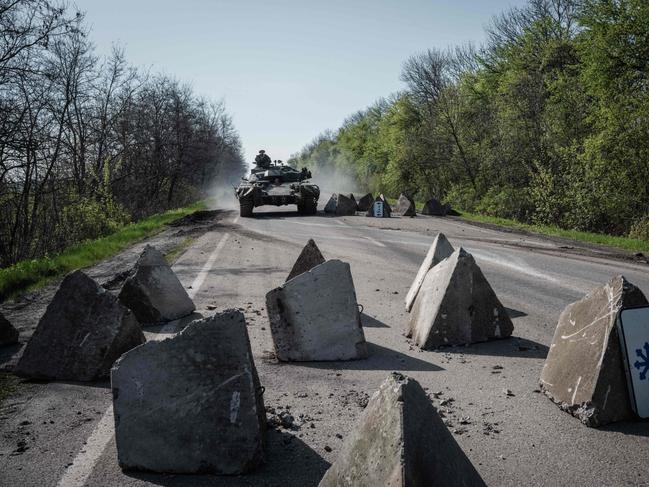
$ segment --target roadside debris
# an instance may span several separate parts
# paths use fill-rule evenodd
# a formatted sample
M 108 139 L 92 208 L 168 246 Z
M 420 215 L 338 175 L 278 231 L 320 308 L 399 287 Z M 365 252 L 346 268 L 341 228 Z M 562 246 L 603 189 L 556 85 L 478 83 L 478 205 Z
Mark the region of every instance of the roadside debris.
M 423 349 L 433 349 L 441 346 L 462 345 L 485 341 L 490 339 L 509 337 L 513 331 L 513 325 L 506 311 L 470 253 L 461 248 L 428 271 L 413 305 L 410 316 L 408 335 Z
M 113 369 L 111 375 L 118 459 L 121 468 L 173 473 L 208 473 L 232 475 L 246 473 L 263 462 L 266 420 L 261 388 L 253 359 L 243 313 L 230 310 L 192 323 L 174 337 L 161 341 L 150 341 L 122 356 Z
M 435 238 L 424 259 L 411 286 L 405 299 L 406 311 L 410 312 L 421 286 L 428 271 L 440 262 L 453 254 L 454 250 L 443 233 L 439 233 Z
M 183 287 L 176 275 L 167 263 L 162 254 L 154 247 L 147 244 L 136 264 L 133 275 L 126 280 L 119 295 L 120 301 L 131 310 L 142 324 L 155 324 L 175 320 L 191 314 L 195 309 L 194 304 Z
M 92 381 L 107 377 L 113 362 L 130 349 L 145 342 L 145 338 L 133 314 L 114 297 L 81 271 L 75 271 L 64 278 L 42 317 L 14 371 L 18 375 L 31 378 L 61 380 Z
M 387 218 L 391 217 L 391 208 L 382 193 L 375 198 L 373 202 L 369 207 L 366 213 L 366 217 L 376 217 Z
M 301 252 L 294 264 L 286 280 L 286 282 L 320 264 L 324 263 L 325 259 L 313 239 L 309 239 L 309 240 Z
M 282 361 L 319 361 L 360 359 L 367 357 L 367 347 L 360 321 L 360 315 L 349 264 L 336 260 L 330 260 L 292 279 L 266 295 L 267 310 L 277 358 Z
M 457 486 L 485 486 L 479 474 L 454 439 L 417 381 L 397 373 L 392 373 L 372 397 L 354 429 L 344 442 L 337 458 L 320 482 L 319 487 L 348 486 L 421 486 L 434 485 Z
M 616 276 L 603 286 L 593 290 L 580 300 L 567 306 L 560 315 L 552 343 L 541 374 L 540 382 L 543 392 L 563 410 L 575 416 L 588 426 L 595 427 L 617 421 L 628 420 L 634 418 L 628 396 L 624 367 L 616 326 L 617 315 L 622 307 L 648 304 L 643 292 L 621 276 Z
M 403 216 L 416 217 L 416 211 L 415 204 L 413 200 L 402 193 L 401 193 L 393 209 L 394 213 Z
M 421 211 L 422 215 L 437 216 L 446 216 L 449 212 L 450 208 L 451 207 L 447 204 L 442 205 L 439 200 L 431 197 L 424 205 Z
M 372 193 L 367 193 L 367 194 L 360 199 L 359 199 L 357 203 L 357 207 L 358 211 L 365 212 L 367 212 L 373 204 L 374 200 Z
M 333 193 L 326 205 L 324 209 L 325 213 L 332 213 L 338 216 L 353 215 L 355 214 L 357 207 L 356 201 L 349 198 L 349 197 L 342 194 Z
M 13 344 L 18 343 L 19 333 L 17 329 L 0 313 L 0 346 L 10 345 Z

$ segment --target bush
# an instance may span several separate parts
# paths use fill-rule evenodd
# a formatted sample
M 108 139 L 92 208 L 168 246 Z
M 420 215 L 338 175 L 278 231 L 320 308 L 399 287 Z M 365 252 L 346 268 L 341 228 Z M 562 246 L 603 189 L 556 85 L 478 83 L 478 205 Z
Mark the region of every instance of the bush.
M 522 221 L 527 221 L 531 206 L 529 202 L 528 192 L 524 189 L 505 186 L 506 187 L 496 187 L 489 189 L 486 193 L 474 207 L 477 212 L 485 215 Z
M 629 232 L 629 237 L 635 239 L 649 241 L 649 215 L 646 215 L 633 223 Z
M 82 197 L 63 208 L 60 221 L 56 229 L 59 240 L 65 246 L 86 240 L 94 239 L 111 234 L 130 221 L 129 215 L 122 207 L 111 200 L 103 198 L 103 202 L 89 197 Z

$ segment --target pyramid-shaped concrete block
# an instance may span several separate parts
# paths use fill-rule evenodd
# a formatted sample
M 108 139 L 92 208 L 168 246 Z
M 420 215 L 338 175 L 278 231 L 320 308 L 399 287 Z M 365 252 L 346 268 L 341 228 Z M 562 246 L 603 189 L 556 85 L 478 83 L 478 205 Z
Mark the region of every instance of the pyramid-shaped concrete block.
M 370 208 L 374 201 L 374 198 L 371 192 L 366 194 L 362 198 L 358 200 L 357 205 L 357 207 L 358 211 L 367 212 Z
M 509 337 L 513 331 L 513 325 L 509 316 L 472 256 L 461 248 L 428 271 L 420 288 L 410 314 L 409 333 L 417 345 L 424 349 L 433 349 L 441 346 L 462 345 L 485 341 L 490 339 Z
M 381 194 L 376 197 L 372 204 L 370 206 L 366 213 L 366 217 L 380 217 L 387 218 L 391 217 L 391 208 L 384 196 Z
M 446 258 L 451 256 L 455 251 L 443 233 L 439 233 L 435 238 L 425 257 L 409 290 L 405 299 L 406 311 L 410 312 L 426 275 L 430 269 Z
M 134 315 L 114 297 L 81 271 L 75 271 L 64 278 L 27 345 L 14 373 L 21 376 L 42 379 L 82 381 L 92 381 L 107 377 L 113 364 L 122 354 L 144 342 L 145 338 Z
M 325 206 L 324 213 L 332 213 L 338 216 L 354 215 L 357 209 L 357 205 L 355 201 L 349 197 L 342 194 L 334 194 L 330 198 Z
M 13 344 L 18 343 L 19 333 L 17 329 L 0 313 L 0 346 L 10 345 Z
M 407 216 L 412 217 L 416 216 L 416 211 L 415 204 L 413 200 L 402 193 L 399 197 L 393 209 L 395 213 L 401 216 Z
M 348 197 L 349 197 L 350 201 L 352 202 L 354 206 L 354 210 L 357 211 L 358 209 L 358 204 L 355 197 L 353 193 L 350 193 Z
M 324 212 L 327 213 L 335 213 L 337 205 L 337 199 L 338 195 L 335 193 L 333 193 L 326 204 L 324 208 Z
M 136 265 L 134 274 L 126 280 L 119 295 L 120 301 L 131 310 L 142 324 L 155 324 L 175 320 L 191 314 L 195 309 L 194 304 L 179 280 L 160 252 L 154 247 L 147 245 L 141 255 Z
M 464 487 L 486 486 L 481 477 L 448 430 L 424 391 L 417 381 L 393 372 L 372 397 L 353 430 L 344 443 L 338 457 L 321 480 L 318 487 L 371 487 L 380 486 L 399 487 L 460 486 Z
M 359 359 L 367 357 L 367 346 L 361 325 L 355 290 L 349 265 L 338 260 L 330 260 L 288 281 L 284 285 L 269 292 L 266 296 L 266 301 L 271 331 L 277 358 L 282 361 L 326 361 Z
M 202 473 L 237 475 L 251 471 L 263 461 L 266 421 L 262 393 L 251 350 L 244 317 L 239 311 L 228 311 L 189 324 L 183 331 L 169 339 L 149 342 L 128 352 L 116 363 L 111 375 L 115 421 L 115 432 L 119 464 L 123 469 L 185 474 Z
M 424 205 L 421 212 L 423 215 L 436 216 L 446 216 L 450 209 L 450 206 L 447 204 L 442 205 L 439 200 L 431 197 Z
M 309 239 L 292 268 L 286 280 L 286 282 L 297 276 L 312 269 L 313 268 L 325 262 L 325 259 L 313 239 Z
M 617 421 L 627 420 L 634 417 L 629 401 L 622 355 L 616 325 L 617 316 L 622 307 L 645 305 L 647 300 L 641 291 L 622 276 L 617 276 L 605 285 L 594 290 L 580 300 L 567 306 L 560 316 L 545 364 L 541 374 L 541 386 L 546 395 L 566 411 L 572 414 L 589 426 L 598 426 Z

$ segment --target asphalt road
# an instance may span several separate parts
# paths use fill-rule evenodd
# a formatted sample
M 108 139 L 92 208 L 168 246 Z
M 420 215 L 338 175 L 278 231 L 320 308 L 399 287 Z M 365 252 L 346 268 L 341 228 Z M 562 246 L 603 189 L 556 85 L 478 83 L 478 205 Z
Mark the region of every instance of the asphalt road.
M 400 371 L 417 379 L 431 393 L 440 393 L 434 403 L 445 413 L 455 437 L 488 485 L 637 485 L 649 483 L 647 455 L 649 422 L 623 423 L 600 429 L 589 429 L 538 392 L 538 379 L 561 309 L 619 273 L 649 294 L 649 266 L 579 254 L 554 242 L 476 227 L 454 220 L 432 217 L 373 219 L 362 217 L 303 217 L 289 210 L 259 212 L 254 219 L 239 219 L 235 212 L 225 213 L 218 225 L 195 241 L 173 267 L 194 298 L 198 312 L 205 315 L 229 308 L 241 308 L 247 317 L 254 356 L 265 394 L 265 404 L 277 410 L 288 407 L 302 427 L 294 431 L 270 431 L 266 466 L 251 475 L 236 477 L 161 475 L 121 471 L 116 463 L 109 384 L 23 383 L 0 411 L 0 485 L 71 485 L 170 485 L 261 485 L 294 486 L 316 485 L 336 455 L 367 400 L 391 371 Z M 350 263 L 359 303 L 364 306 L 363 325 L 371 357 L 355 362 L 280 364 L 274 360 L 264 301 L 266 292 L 282 283 L 307 239 L 314 238 L 326 258 L 336 258 Z M 437 232 L 444 232 L 455 247 L 461 246 L 472 253 L 514 321 L 514 338 L 441 351 L 419 351 L 402 336 L 407 317 L 402 301 L 427 250 Z M 148 339 L 160 339 L 183 327 L 183 323 L 175 323 L 147 331 Z M 18 441 L 25 441 L 26 451 L 16 452 Z

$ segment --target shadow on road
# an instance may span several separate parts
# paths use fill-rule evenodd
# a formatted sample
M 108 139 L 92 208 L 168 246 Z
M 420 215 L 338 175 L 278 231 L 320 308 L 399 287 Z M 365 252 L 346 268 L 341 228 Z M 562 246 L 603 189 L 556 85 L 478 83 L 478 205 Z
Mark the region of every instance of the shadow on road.
M 495 340 L 474 344 L 467 346 L 440 348 L 439 351 L 443 352 L 476 355 L 485 355 L 545 359 L 549 350 L 547 346 L 531 340 L 518 337 L 504 338 L 506 339 Z
M 260 485 L 289 487 L 316 486 L 324 475 L 330 464 L 326 461 L 315 451 L 295 435 L 270 429 L 267 436 L 266 457 L 266 463 L 257 470 L 248 474 L 239 476 L 193 475 L 168 475 L 138 472 L 124 472 L 127 476 L 155 485 L 169 487 L 194 486 L 198 487 L 219 485 L 237 487 L 241 486 Z
M 621 433 L 626 435 L 642 437 L 649 437 L 649 421 L 645 420 L 640 420 L 636 422 L 621 422 L 608 425 L 598 428 L 598 430 L 604 431 Z
M 375 318 L 364 313 L 361 313 L 361 322 L 363 327 L 387 328 L 389 328 L 389 326 L 382 322 L 376 319 Z
M 324 369 L 337 370 L 376 370 L 399 371 L 403 372 L 408 371 L 441 371 L 445 369 L 430 362 L 416 358 L 394 350 L 367 341 L 369 355 L 367 359 L 347 361 L 315 362 L 300 362 L 300 366 Z
M 185 328 L 189 324 L 194 321 L 204 318 L 203 314 L 195 312 L 177 320 L 166 323 L 151 325 L 145 325 L 143 329 L 144 332 L 155 333 L 169 334 L 178 332 Z
M 516 318 L 528 316 L 528 314 L 524 312 L 515 309 L 504 307 L 507 312 L 509 317 L 513 319 Z

